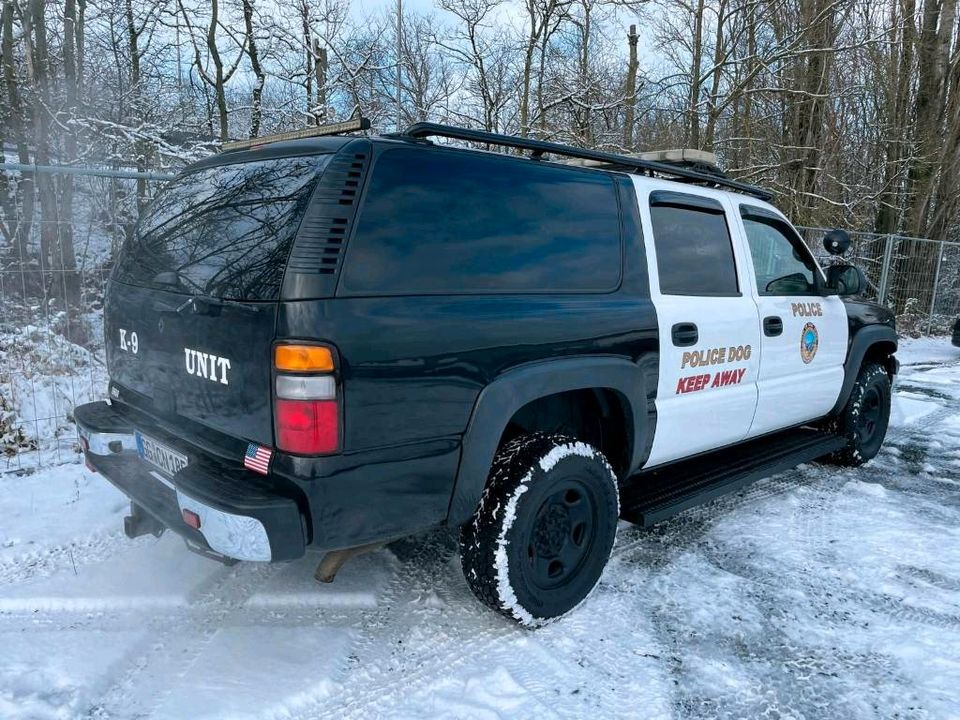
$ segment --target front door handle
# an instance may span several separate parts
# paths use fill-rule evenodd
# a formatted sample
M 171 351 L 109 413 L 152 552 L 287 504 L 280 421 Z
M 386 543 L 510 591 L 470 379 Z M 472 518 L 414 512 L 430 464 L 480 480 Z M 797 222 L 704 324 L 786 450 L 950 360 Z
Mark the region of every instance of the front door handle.
M 697 344 L 699 338 L 697 325 L 693 323 L 685 322 L 672 325 L 672 340 L 674 345 L 678 347 L 688 347 Z
M 763 325 L 764 334 L 769 337 L 775 337 L 781 335 L 783 331 L 783 322 L 781 318 L 777 316 L 769 316 L 764 318 Z

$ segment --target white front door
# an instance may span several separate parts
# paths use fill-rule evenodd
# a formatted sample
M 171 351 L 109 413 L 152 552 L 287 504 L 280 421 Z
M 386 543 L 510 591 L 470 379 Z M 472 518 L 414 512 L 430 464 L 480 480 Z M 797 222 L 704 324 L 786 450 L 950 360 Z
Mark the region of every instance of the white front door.
M 676 185 L 647 180 L 635 181 L 641 213 L 652 298 L 657 313 L 660 344 L 656 427 L 648 467 L 739 442 L 747 436 L 756 406 L 760 340 L 757 310 L 744 269 L 751 267 L 742 244 L 732 242 L 728 206 L 722 202 L 722 194 L 707 191 L 677 192 Z
M 820 296 L 824 278 L 811 253 L 797 233 L 784 218 L 764 207 L 743 204 L 739 207 L 742 218 L 742 236 L 749 250 L 753 272 L 753 292 L 759 311 L 761 335 L 757 410 L 749 431 L 751 437 L 817 419 L 827 414 L 838 398 L 844 378 L 843 364 L 847 353 L 848 323 L 845 307 L 838 296 Z

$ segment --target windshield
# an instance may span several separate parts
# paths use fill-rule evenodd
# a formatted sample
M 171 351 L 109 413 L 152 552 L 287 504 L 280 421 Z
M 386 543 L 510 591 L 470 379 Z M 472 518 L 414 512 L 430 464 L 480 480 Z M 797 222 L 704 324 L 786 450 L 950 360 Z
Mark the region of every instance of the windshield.
M 174 180 L 160 193 L 141 218 L 134 237 L 123 249 L 113 277 L 119 282 L 235 300 L 275 300 L 278 296 L 284 269 L 296 231 L 319 175 L 331 156 L 327 154 L 216 166 L 189 173 Z

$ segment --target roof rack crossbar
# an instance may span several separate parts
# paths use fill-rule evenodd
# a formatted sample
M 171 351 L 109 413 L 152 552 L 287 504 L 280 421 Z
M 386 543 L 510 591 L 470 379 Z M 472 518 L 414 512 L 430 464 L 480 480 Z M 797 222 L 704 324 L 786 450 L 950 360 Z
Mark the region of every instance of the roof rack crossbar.
M 712 185 L 738 191 L 765 201 L 772 199 L 772 194 L 766 190 L 716 174 L 701 171 L 688 167 L 600 151 L 580 148 L 546 141 L 512 136 L 427 122 L 420 122 L 410 126 L 401 134 L 406 137 L 421 139 L 432 137 L 443 137 L 471 142 L 482 143 L 533 151 L 537 156 L 545 153 L 600 162 L 606 164 L 622 166 L 660 175 Z

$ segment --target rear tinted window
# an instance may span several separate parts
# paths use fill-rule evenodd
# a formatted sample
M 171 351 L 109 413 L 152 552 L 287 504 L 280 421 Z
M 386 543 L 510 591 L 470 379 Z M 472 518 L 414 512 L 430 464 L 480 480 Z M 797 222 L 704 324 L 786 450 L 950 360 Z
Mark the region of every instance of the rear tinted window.
M 719 205 L 714 210 L 704 203 L 697 207 L 683 205 L 678 193 L 670 193 L 670 200 L 657 202 L 655 192 L 651 198 L 651 214 L 661 293 L 680 295 L 724 296 L 738 295 L 739 291 L 731 240 L 724 213 Z
M 320 171 L 329 159 L 329 154 L 217 166 L 187 174 L 172 181 L 157 197 L 142 217 L 133 240 L 124 247 L 114 277 L 121 282 L 238 300 L 273 300 L 278 296 L 284 268 L 296 231 Z M 169 273 L 176 273 L 179 285 L 170 284 Z
M 559 168 L 545 164 L 463 152 L 400 149 L 386 152 L 376 163 L 355 234 L 349 244 L 340 290 L 355 295 L 509 292 L 576 292 L 613 290 L 619 283 L 621 260 L 619 216 L 614 182 L 604 173 Z

